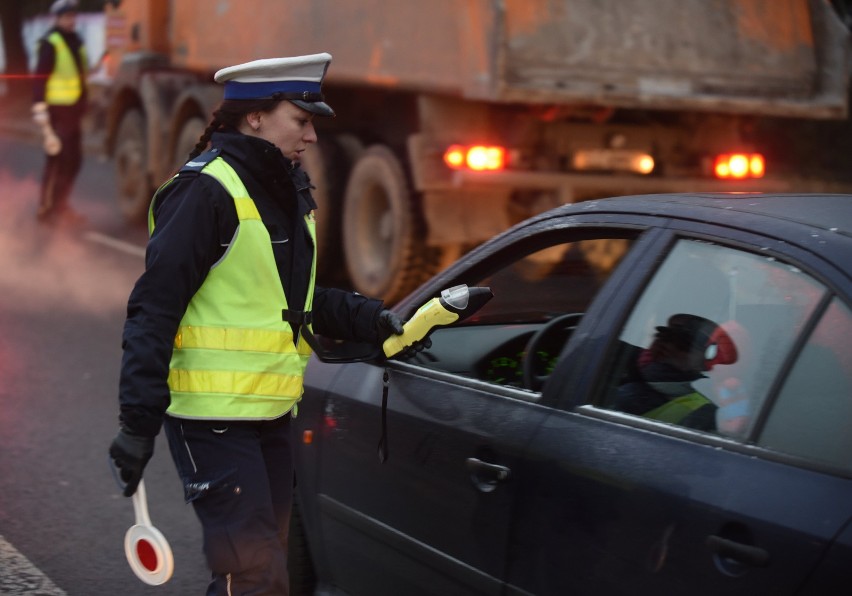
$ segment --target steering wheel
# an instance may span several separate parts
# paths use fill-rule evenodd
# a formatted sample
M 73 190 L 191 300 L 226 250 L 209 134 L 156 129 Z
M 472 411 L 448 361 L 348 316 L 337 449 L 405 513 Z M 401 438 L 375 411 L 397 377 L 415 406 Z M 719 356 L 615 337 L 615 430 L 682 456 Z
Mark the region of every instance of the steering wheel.
M 523 363 L 523 382 L 525 388 L 535 391 L 540 391 L 549 377 L 549 373 L 541 374 L 547 366 L 539 352 L 549 346 L 558 345 L 560 350 L 578 324 L 584 313 L 569 313 L 555 318 L 548 322 L 533 335 L 526 345 Z

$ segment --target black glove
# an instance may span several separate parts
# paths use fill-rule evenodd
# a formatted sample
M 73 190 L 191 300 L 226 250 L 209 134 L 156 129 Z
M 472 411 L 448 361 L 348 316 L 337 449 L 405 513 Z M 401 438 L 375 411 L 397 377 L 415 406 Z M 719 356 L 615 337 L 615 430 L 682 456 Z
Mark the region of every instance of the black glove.
M 427 336 L 422 339 L 416 341 L 393 356 L 393 358 L 402 359 L 409 359 L 415 356 L 419 352 L 432 346 L 432 340 Z
M 377 319 L 377 332 L 381 343 L 392 335 L 400 335 L 404 332 L 403 321 L 392 311 L 385 309 L 380 312 Z M 409 359 L 424 349 L 430 348 L 432 343 L 428 336 L 420 340 L 416 341 L 393 356 L 394 358 L 403 359 Z
M 400 335 L 404 333 L 403 321 L 392 311 L 385 309 L 378 314 L 376 328 L 380 344 L 392 335 Z
M 109 448 L 109 455 L 118 469 L 121 481 L 125 483 L 123 495 L 128 498 L 135 493 L 142 477 L 143 470 L 153 454 L 154 446 L 154 438 L 134 435 L 121 429 Z

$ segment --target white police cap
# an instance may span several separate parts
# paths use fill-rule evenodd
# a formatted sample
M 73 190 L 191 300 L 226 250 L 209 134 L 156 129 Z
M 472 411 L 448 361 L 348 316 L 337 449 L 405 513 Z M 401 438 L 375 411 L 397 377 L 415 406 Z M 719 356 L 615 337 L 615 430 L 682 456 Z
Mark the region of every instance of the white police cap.
M 53 15 L 58 16 L 68 12 L 76 12 L 78 9 L 78 4 L 76 0 L 56 0 L 51 6 L 49 10 L 50 14 Z
M 224 68 L 215 73 L 214 80 L 224 84 L 224 99 L 257 99 L 274 98 L 286 99 L 308 111 L 321 116 L 334 116 L 334 110 L 323 101 L 321 85 L 332 58 L 327 52 L 305 56 L 262 59 Z

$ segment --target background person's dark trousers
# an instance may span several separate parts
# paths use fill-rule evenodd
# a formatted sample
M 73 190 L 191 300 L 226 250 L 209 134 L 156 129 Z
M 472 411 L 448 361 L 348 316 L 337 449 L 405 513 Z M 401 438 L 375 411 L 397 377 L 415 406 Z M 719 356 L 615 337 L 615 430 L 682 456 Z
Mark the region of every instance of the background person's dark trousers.
M 42 183 L 40 199 L 37 214 L 39 220 L 50 220 L 64 216 L 79 218 L 69 207 L 68 201 L 75 181 L 82 164 L 82 143 L 81 116 L 77 107 L 50 106 L 50 122 L 62 145 L 61 151 L 57 155 L 47 156 Z

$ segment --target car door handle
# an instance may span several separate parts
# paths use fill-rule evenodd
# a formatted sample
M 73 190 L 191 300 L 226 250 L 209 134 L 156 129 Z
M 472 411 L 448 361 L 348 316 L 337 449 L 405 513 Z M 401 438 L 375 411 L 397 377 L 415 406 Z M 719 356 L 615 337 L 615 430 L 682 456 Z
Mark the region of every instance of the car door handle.
M 711 535 L 707 537 L 705 544 L 710 550 L 719 555 L 739 562 L 743 564 L 755 567 L 764 567 L 768 565 L 770 557 L 768 552 L 764 549 L 728 539 L 715 535 Z
M 510 474 L 510 469 L 505 466 L 484 462 L 476 458 L 468 458 L 466 461 L 467 468 L 472 472 L 479 473 L 486 472 L 496 480 L 501 481 L 508 479 Z
M 497 483 L 507 480 L 510 476 L 510 469 L 505 466 L 485 462 L 476 458 L 466 458 L 466 467 L 471 473 L 471 479 L 478 490 L 482 492 L 491 492 L 496 489 Z

